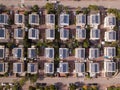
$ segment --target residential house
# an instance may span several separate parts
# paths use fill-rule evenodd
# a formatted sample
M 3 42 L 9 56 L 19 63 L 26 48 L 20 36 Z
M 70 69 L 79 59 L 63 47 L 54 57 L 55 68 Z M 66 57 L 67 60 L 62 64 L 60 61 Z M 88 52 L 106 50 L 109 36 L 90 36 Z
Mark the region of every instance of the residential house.
M 59 64 L 59 68 L 57 68 L 57 72 L 61 74 L 65 74 L 70 72 L 69 71 L 68 62 L 60 62 Z
M 37 74 L 38 70 L 38 63 L 28 63 L 27 66 L 27 73 L 33 74 Z
M 98 13 L 94 14 L 90 14 L 88 17 L 88 24 L 92 27 L 96 28 L 97 30 L 99 23 L 100 25 L 100 14 Z
M 24 67 L 22 66 L 24 66 L 22 62 L 15 62 L 17 63 L 13 63 L 13 73 L 17 73 L 20 74 L 24 72 Z
M 90 32 L 90 39 L 93 40 L 99 40 L 100 38 L 100 30 L 98 29 L 91 29 Z
M 4 74 L 4 73 L 8 72 L 8 63 L 6 62 L 0 62 L 0 74 Z
M 112 61 L 104 61 L 104 72 L 108 72 L 106 73 L 111 72 L 116 72 L 116 63 Z
M 111 42 L 116 41 L 116 31 L 110 30 L 105 32 L 105 36 L 104 37 L 106 42 Z
M 68 49 L 69 48 L 59 48 L 59 57 L 60 59 L 64 59 L 68 57 L 69 56 Z
M 44 64 L 44 73 L 49 74 L 53 74 L 54 72 L 54 63 L 50 62 L 48 62 Z
M 84 28 L 79 27 L 81 26 L 77 26 L 76 29 L 76 39 L 78 40 L 82 40 L 86 39 L 86 29 Z
M 25 21 L 25 19 L 24 14 L 15 14 L 14 18 L 15 17 L 14 21 L 15 19 L 15 24 L 18 25 L 23 25 Z
M 76 15 L 76 26 L 78 26 L 85 27 L 86 23 L 86 15 L 84 14 L 80 14 Z
M 35 13 L 31 13 L 33 14 L 29 14 L 29 24 L 32 25 L 39 25 L 39 15 Z
M 25 33 L 23 29 L 21 28 L 16 28 L 18 29 L 14 29 L 14 39 L 24 39 L 24 35 Z
M 61 28 L 60 31 L 60 39 L 63 40 L 68 40 L 69 38 L 69 29 L 63 28 Z
M 0 14 L 0 25 L 7 25 L 8 23 L 8 15 L 6 14 Z
M 47 40 L 54 40 L 55 38 L 55 30 L 53 29 L 46 29 L 45 35 Z
M 61 27 L 65 26 L 69 26 L 69 14 L 62 13 L 61 15 L 60 13 L 60 18 L 59 19 L 60 23 L 59 23 Z
M 90 48 L 89 51 L 89 59 L 94 59 L 99 57 L 99 49 L 97 48 Z
M 116 48 L 114 47 L 104 47 L 104 57 L 108 58 L 112 58 L 116 56 Z
M 17 48 L 13 48 L 13 58 L 18 58 L 22 59 L 23 57 L 23 48 L 18 48 L 20 47 Z
M 75 58 L 83 60 L 85 59 L 85 48 L 76 48 L 75 51 Z
M 116 25 L 116 19 L 115 15 L 112 14 L 108 14 L 104 19 L 104 27 L 106 28 L 113 29 Z
M 45 48 L 45 58 L 54 59 L 54 48 Z
M 46 25 L 50 26 L 54 26 L 55 24 L 55 15 L 53 14 L 47 14 L 46 17 Z
M 96 74 L 100 73 L 99 64 L 100 63 L 96 63 L 90 62 L 89 65 L 89 69 L 90 77 L 95 77 L 96 75 Z
M 77 75 L 78 76 L 84 76 L 85 74 L 85 63 L 81 62 L 75 62 L 75 70 L 74 71 Z
M 28 38 L 34 40 L 38 40 L 39 38 L 39 30 L 34 28 L 30 28 L 28 32 Z
M 36 48 L 32 47 L 30 48 L 28 48 L 28 58 L 34 59 L 32 58 L 37 58 L 37 52 Z

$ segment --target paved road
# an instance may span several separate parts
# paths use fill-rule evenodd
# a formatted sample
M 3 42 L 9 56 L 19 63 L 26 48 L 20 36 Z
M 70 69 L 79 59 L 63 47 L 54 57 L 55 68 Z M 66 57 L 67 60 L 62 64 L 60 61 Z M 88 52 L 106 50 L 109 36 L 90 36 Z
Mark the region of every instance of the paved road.
M 120 0 L 85 0 L 81 1 L 83 0 L 79 1 L 74 1 L 64 0 L 66 1 L 63 0 L 61 1 L 60 2 L 60 3 L 66 6 L 76 7 L 80 6 L 81 7 L 85 7 L 91 4 L 93 4 L 103 6 L 110 8 L 116 8 L 120 9 L 120 3 L 119 5 Z M 15 6 L 19 6 L 21 2 L 25 3 L 23 4 L 28 6 L 36 4 L 40 6 L 44 6 L 47 2 L 46 0 L 0 0 L 0 3 L 4 4 L 8 6 L 14 5 Z

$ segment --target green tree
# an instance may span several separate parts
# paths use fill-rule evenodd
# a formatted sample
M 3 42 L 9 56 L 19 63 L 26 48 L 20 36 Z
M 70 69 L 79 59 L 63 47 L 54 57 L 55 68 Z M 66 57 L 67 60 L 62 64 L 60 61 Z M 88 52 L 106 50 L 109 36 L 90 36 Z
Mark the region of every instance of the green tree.
M 86 40 L 84 40 L 83 45 L 84 48 L 88 48 L 89 46 L 89 42 L 86 38 Z
M 56 90 L 54 85 L 50 85 L 49 88 L 50 86 L 50 90 Z
M 54 4 L 50 3 L 47 3 L 45 6 L 46 9 L 48 14 L 54 13 L 54 15 L 56 11 L 54 7 Z
M 69 86 L 70 90 L 76 90 L 76 86 L 73 84 Z
M 38 12 L 39 8 L 38 5 L 35 5 L 31 8 L 33 12 Z
M 89 5 L 88 7 L 90 10 L 97 11 L 99 10 L 99 7 L 96 5 Z
M 36 88 L 32 86 L 29 86 L 29 90 L 36 90 Z
M 34 74 L 36 75 L 31 75 L 30 77 L 30 81 L 33 83 L 37 81 L 38 77 L 38 74 Z

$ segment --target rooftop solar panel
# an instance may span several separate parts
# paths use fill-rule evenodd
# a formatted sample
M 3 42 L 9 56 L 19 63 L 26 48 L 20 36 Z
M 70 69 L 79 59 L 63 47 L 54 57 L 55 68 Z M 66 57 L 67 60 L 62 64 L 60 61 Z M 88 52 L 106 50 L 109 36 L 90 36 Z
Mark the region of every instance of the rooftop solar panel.
M 0 64 L 0 72 L 3 72 L 3 64 Z
M 30 69 L 31 67 L 31 72 L 34 72 L 35 68 L 35 65 L 33 64 L 32 63 Z
M 32 15 L 32 23 L 36 23 L 36 16 L 34 15 Z
M 53 64 L 49 64 L 49 72 L 53 72 Z
M 35 49 L 31 49 L 31 58 L 35 58 L 36 57 L 36 53 Z
M 0 58 L 3 58 L 4 56 L 4 50 L 2 49 L 0 49 Z
M 5 37 L 5 33 L 4 29 L 0 28 L 0 37 Z
M 54 37 L 54 30 L 50 30 L 50 37 Z
M 0 15 L 0 23 L 4 23 L 4 19 L 5 19 L 4 15 Z
M 22 15 L 18 15 L 19 24 L 20 22 L 21 24 L 23 19 Z
M 82 16 L 82 23 L 86 23 L 85 20 L 85 16 L 83 14 Z
M 63 31 L 64 37 L 65 38 L 67 38 L 68 33 L 67 30 L 65 30 Z
M 21 72 L 21 64 L 17 64 L 17 72 Z
M 96 23 L 99 23 L 99 19 L 98 15 L 95 16 L 96 19 Z
M 99 65 L 95 64 L 94 65 L 95 72 L 98 72 L 98 66 Z
M 66 49 L 63 49 L 63 55 L 62 53 L 64 59 L 65 58 L 67 57 L 67 53 Z
M 17 49 L 17 57 L 20 58 L 22 53 L 22 50 L 21 49 Z
M 32 29 L 32 37 L 35 37 L 36 35 L 36 33 L 35 29 Z
M 66 64 L 62 64 L 63 66 L 63 72 L 67 72 L 67 65 Z
M 23 35 L 23 30 L 20 28 L 19 27 L 17 31 L 18 37 L 22 37 Z
M 50 23 L 54 23 L 54 15 L 50 15 Z
M 53 56 L 53 49 L 50 49 L 49 52 L 49 57 L 52 58 Z

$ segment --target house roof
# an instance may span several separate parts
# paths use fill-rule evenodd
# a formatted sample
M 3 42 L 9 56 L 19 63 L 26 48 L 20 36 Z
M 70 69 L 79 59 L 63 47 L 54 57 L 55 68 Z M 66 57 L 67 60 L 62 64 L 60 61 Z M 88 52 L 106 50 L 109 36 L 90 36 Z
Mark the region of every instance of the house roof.
M 64 59 L 68 57 L 69 56 L 68 52 L 68 48 L 59 48 L 59 57 L 60 59 Z
M 54 48 L 45 48 L 45 56 L 46 58 L 50 58 L 53 59 L 54 57 Z
M 22 58 L 23 56 L 23 49 L 21 48 L 14 48 L 13 51 L 14 58 Z
M 55 30 L 51 29 L 46 29 L 46 39 L 53 40 L 55 37 Z
M 106 31 L 105 34 L 105 41 L 109 42 L 116 41 L 116 31 L 110 30 L 111 31 Z
M 36 58 L 37 57 L 37 53 L 36 48 L 28 48 L 28 58 Z
M 85 63 L 80 63 L 76 62 L 75 65 L 75 72 L 78 73 L 84 73 L 85 71 Z
M 89 72 L 92 73 L 99 73 L 99 63 L 89 63 Z
M 85 48 L 76 48 L 75 51 L 75 57 L 77 58 L 84 59 L 85 57 Z
M 85 26 L 86 22 L 86 15 L 84 14 L 80 14 L 76 15 L 76 25 L 83 26 Z
M 24 15 L 22 14 L 15 14 L 15 24 L 23 24 L 24 22 Z
M 30 73 L 37 73 L 38 67 L 37 63 L 28 63 L 27 68 L 27 72 Z
M 32 40 L 39 39 L 39 30 L 34 28 L 30 28 L 29 30 L 28 37 L 29 35 L 29 39 L 34 39 Z
M 110 14 L 106 16 L 104 20 L 104 27 L 107 27 L 113 29 L 113 28 L 116 24 L 116 19 L 115 15 L 111 14 Z
M 29 24 L 34 25 L 39 25 L 39 15 L 34 13 L 30 14 L 29 15 Z
M 104 47 L 104 56 L 109 58 L 117 56 L 116 55 L 116 48 L 114 47 Z
M 58 67 L 57 72 L 62 73 L 68 73 L 68 62 L 60 62 L 59 65 L 59 69 Z
M 105 72 L 115 72 L 116 70 L 116 63 L 111 61 L 105 61 L 104 64 L 104 68 Z
M 18 29 L 14 29 L 14 38 L 17 39 L 23 39 L 23 32 L 24 32 L 22 28 L 16 28 Z
M 100 39 L 100 30 L 98 29 L 91 29 L 90 32 L 90 39 L 95 40 Z
M 61 14 L 60 15 L 60 26 L 68 26 L 69 24 L 69 14 L 63 14 L 65 13 Z
M 6 35 L 6 31 L 5 28 L 0 28 L 0 39 L 5 39 Z
M 54 73 L 54 63 L 45 63 L 44 66 L 44 72 L 47 73 Z
M 6 14 L 0 14 L 0 24 L 6 25 L 8 22 L 8 15 Z
M 99 49 L 97 48 L 90 48 L 89 51 L 89 59 L 92 59 L 100 57 L 99 56 Z
M 86 37 L 86 29 L 83 29 L 78 26 L 76 28 L 76 39 L 85 39 Z
M 13 63 L 13 72 L 16 73 L 22 73 L 23 71 L 23 66 L 22 68 L 23 64 L 24 63 L 19 63 L 21 62 L 17 63 Z
M 69 30 L 65 28 L 61 28 L 60 31 L 60 39 L 63 40 L 67 40 L 69 37 Z
M 54 25 L 55 23 L 55 15 L 53 14 L 47 14 L 46 17 L 46 24 L 50 24 Z

